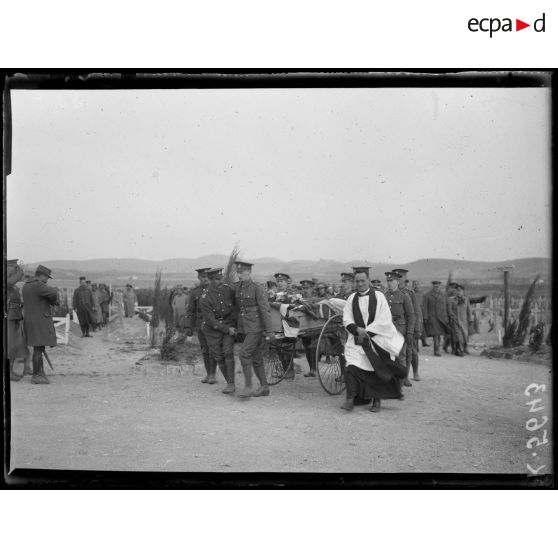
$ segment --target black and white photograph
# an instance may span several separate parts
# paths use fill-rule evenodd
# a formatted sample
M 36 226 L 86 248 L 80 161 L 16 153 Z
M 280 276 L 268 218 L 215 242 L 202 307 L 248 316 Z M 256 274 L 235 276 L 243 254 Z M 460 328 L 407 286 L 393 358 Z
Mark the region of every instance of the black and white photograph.
M 506 476 L 544 484 L 553 473 L 552 344 L 552 92 L 550 72 L 488 72 L 422 74 L 416 70 L 405 79 L 401 72 L 251 75 L 215 74 L 207 79 L 153 75 L 15 76 L 4 89 L 5 363 L 9 417 L 8 473 L 43 471 L 209 474 L 218 484 L 231 472 L 297 480 L 298 474 L 369 475 L 377 484 L 389 476 Z

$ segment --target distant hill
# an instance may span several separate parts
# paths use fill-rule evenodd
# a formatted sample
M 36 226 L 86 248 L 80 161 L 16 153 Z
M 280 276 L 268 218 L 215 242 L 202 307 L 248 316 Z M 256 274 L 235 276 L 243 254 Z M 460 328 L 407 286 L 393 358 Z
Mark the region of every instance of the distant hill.
M 157 261 L 138 259 L 108 258 L 78 261 L 74 260 L 56 260 L 38 262 L 24 266 L 29 272 L 40 262 L 53 270 L 53 284 L 68 285 L 76 284 L 79 275 L 85 275 L 93 281 L 121 284 L 131 281 L 138 286 L 147 286 L 152 284 L 156 270 L 161 268 L 164 282 L 170 284 L 182 283 L 188 285 L 196 280 L 195 268 L 225 265 L 228 259 L 227 255 L 215 254 L 196 258 L 179 258 Z M 409 277 L 426 283 L 434 279 L 446 280 L 451 271 L 455 280 L 473 284 L 502 283 L 502 274 L 497 268 L 514 264 L 515 268 L 511 275 L 512 282 L 529 282 L 539 273 L 547 283 L 551 278 L 551 260 L 547 258 L 525 258 L 498 262 L 479 262 L 464 260 L 440 259 L 422 259 L 406 263 L 367 263 L 371 268 L 371 276 L 383 279 L 385 272 L 397 267 L 410 269 Z M 350 270 L 351 265 L 364 262 L 340 262 L 333 260 L 300 260 L 284 261 L 274 258 L 264 257 L 250 260 L 255 264 L 254 273 L 256 280 L 264 280 L 271 279 L 274 273 L 281 271 L 290 274 L 295 282 L 305 279 L 317 278 L 324 281 L 335 282 L 339 280 L 339 274 L 343 271 Z

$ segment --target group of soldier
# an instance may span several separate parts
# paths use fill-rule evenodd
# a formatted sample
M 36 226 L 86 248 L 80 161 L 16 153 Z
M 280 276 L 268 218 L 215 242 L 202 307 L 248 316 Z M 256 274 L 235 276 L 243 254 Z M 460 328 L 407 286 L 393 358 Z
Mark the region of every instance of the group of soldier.
M 330 298 L 347 299 L 355 292 L 355 270 L 365 270 L 368 278 L 369 268 L 354 268 L 352 272 L 341 272 L 341 287 L 332 291 L 325 283 L 309 279 L 301 280 L 300 285 L 295 287 L 288 273 L 276 273 L 266 286 L 254 282 L 251 275 L 253 264 L 237 261 L 235 265 L 240 280 L 231 285 L 223 281 L 223 267 L 197 269 L 199 285 L 190 290 L 186 309 L 185 334 L 189 337 L 196 333 L 201 347 L 206 375 L 201 382 L 209 384 L 216 383 L 216 372 L 218 367 L 227 383 L 223 393 L 232 394 L 236 393 L 235 376 L 234 343 L 241 340 L 240 358 L 244 379 L 244 388 L 238 395 L 244 398 L 270 395 L 265 372 L 263 354 L 265 341 L 274 340 L 271 307 L 279 308 L 281 304 L 311 303 Z M 406 269 L 399 268 L 385 273 L 386 289 L 378 279 L 369 280 L 370 287 L 385 296 L 394 326 L 406 341 L 396 359 L 405 370 L 401 386 L 411 386 L 409 375 L 412 369 L 414 381 L 420 381 L 419 366 L 419 340 L 425 346 L 429 346 L 425 337 L 434 337 L 434 356 L 441 356 L 440 348 L 442 336 L 446 350 L 451 346 L 454 354 L 461 356 L 467 353 L 467 327 L 463 327 L 462 313 L 467 321 L 471 320 L 470 305 L 461 285 L 450 283 L 448 293 L 441 291 L 441 281 L 432 281 L 432 288 L 427 294 L 422 294 L 416 281 L 410 289 Z M 302 336 L 301 340 L 309 367 L 306 377 L 316 376 L 316 348 L 311 338 Z M 252 387 L 252 370 L 259 383 L 257 390 Z M 291 366 L 284 377 L 295 377 Z
M 419 340 L 427 347 L 426 337 L 433 337 L 434 356 L 441 356 L 441 348 L 458 356 L 468 355 L 467 340 L 472 322 L 471 306 L 462 285 L 451 283 L 443 291 L 439 280 L 432 281 L 432 289 L 424 295 L 414 281 L 409 289 L 408 270 L 399 268 L 385 273 L 386 289 L 378 279 L 368 280 L 369 268 L 354 268 L 352 272 L 342 272 L 340 288 L 332 290 L 324 283 L 309 279 L 300 281 L 300 287 L 294 287 L 288 273 L 275 273 L 274 280 L 265 287 L 252 279 L 252 263 L 237 261 L 235 265 L 239 280 L 233 284 L 224 283 L 222 267 L 197 269 L 199 284 L 188 292 L 184 330 L 187 336 L 197 335 L 202 352 L 206 374 L 202 383 L 215 384 L 218 367 L 226 381 L 225 394 L 236 393 L 234 349 L 235 342 L 241 341 L 240 356 L 245 387 L 237 394 L 242 398 L 266 396 L 270 393 L 264 366 L 264 343 L 275 338 L 271 315 L 271 307 L 279 308 L 283 304 L 312 303 L 331 298 L 347 300 L 355 293 L 355 272 L 364 270 L 371 289 L 382 293 L 389 307 L 393 324 L 405 341 L 397 360 L 406 373 L 401 379 L 401 386 L 411 386 L 409 375 L 412 369 L 414 381 L 419 381 Z M 8 301 L 9 357 L 11 366 L 15 359 L 29 357 L 27 345 L 34 347 L 32 361 L 33 383 L 48 383 L 43 366 L 44 347 L 57 345 L 51 314 L 52 306 L 59 304 L 57 289 L 46 285 L 51 273 L 44 265 L 38 267 L 33 278 L 26 280 L 23 289 L 25 306 L 14 284 L 23 279 L 23 271 L 14 260 L 8 263 Z M 84 337 L 88 337 L 97 306 L 102 322 L 106 322 L 106 308 L 111 298 L 107 288 L 93 289 L 84 277 L 80 277 L 80 285 L 74 293 L 73 303 Z M 305 376 L 316 376 L 316 348 L 311 337 L 301 337 L 309 369 Z M 132 285 L 127 285 L 124 300 L 125 316 L 132 316 L 136 297 Z M 107 293 L 102 305 L 95 301 L 94 292 Z M 292 365 L 284 377 L 295 377 Z M 253 374 L 260 385 L 253 389 Z M 10 369 L 12 379 L 17 379 Z M 26 344 L 17 340 L 26 339 Z
M 234 344 L 237 337 L 241 339 L 240 360 L 244 377 L 244 389 L 237 394 L 242 398 L 268 396 L 270 392 L 264 367 L 264 342 L 274 339 L 275 335 L 273 329 L 267 292 L 263 286 L 253 281 L 251 275 L 253 264 L 236 260 L 236 271 L 240 280 L 232 285 L 223 282 L 223 267 L 197 269 L 200 285 L 190 291 L 186 315 L 186 335 L 191 336 L 196 330 L 202 352 L 206 373 L 203 383 L 214 384 L 216 380 L 216 371 L 218 366 L 226 381 L 225 394 L 235 394 L 235 378 Z M 260 385 L 254 390 L 252 370 Z

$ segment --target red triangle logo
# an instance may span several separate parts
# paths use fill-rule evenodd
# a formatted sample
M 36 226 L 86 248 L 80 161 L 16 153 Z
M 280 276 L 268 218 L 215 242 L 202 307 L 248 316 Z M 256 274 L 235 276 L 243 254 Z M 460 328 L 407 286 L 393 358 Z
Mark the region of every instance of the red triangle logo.
M 522 20 L 516 19 L 516 31 L 519 31 L 528 27 L 530 27 L 530 24 L 523 22 Z

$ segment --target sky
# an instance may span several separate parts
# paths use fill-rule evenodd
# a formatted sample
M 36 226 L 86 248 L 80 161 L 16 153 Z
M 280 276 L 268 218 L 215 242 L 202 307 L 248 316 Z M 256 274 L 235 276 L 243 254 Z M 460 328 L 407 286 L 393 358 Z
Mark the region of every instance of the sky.
M 550 89 L 406 88 L 330 89 L 39 91 L 12 90 L 13 157 L 6 193 L 7 257 L 36 262 L 56 259 L 135 258 L 157 260 L 229 253 L 237 242 L 245 259 L 261 257 L 341 261 L 408 262 L 427 257 L 495 261 L 524 257 L 551 257 L 551 196 Z

